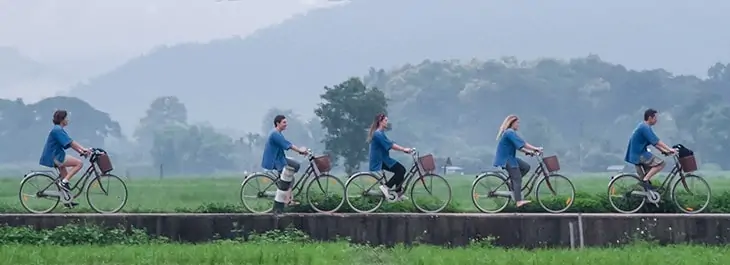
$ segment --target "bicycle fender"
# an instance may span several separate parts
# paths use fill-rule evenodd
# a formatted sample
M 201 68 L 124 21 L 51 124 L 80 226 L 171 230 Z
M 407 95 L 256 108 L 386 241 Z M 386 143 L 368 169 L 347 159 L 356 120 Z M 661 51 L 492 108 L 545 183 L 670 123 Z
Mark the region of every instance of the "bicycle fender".
M 363 175 L 369 175 L 373 176 L 377 178 L 379 177 L 378 175 L 372 172 L 364 171 L 362 172 L 358 172 L 352 175 L 346 180 L 345 185 L 350 182 L 350 181 L 356 177 Z
M 502 177 L 504 177 L 501 172 L 502 171 L 484 171 L 477 175 L 472 182 L 472 186 L 474 186 L 476 183 L 476 181 L 486 175 L 492 174 L 495 175 Z
M 52 178 L 54 178 L 54 172 L 52 171 L 32 171 L 27 173 L 23 176 L 23 177 L 20 182 L 21 183 L 27 179 L 34 176 L 39 175 L 47 175 Z

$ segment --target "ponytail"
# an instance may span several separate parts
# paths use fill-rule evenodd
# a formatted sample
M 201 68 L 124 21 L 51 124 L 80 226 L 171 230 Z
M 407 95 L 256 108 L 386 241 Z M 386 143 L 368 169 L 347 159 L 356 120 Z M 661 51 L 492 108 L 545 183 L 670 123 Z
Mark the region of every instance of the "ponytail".
M 378 128 L 381 121 L 385 118 L 385 114 L 380 113 L 375 116 L 374 120 L 369 129 L 368 134 L 366 139 L 366 143 L 370 143 L 372 139 L 374 133 Z
M 499 128 L 496 140 L 499 140 L 506 129 L 510 128 L 511 126 L 518 118 L 516 115 L 508 115 L 504 120 L 500 127 Z

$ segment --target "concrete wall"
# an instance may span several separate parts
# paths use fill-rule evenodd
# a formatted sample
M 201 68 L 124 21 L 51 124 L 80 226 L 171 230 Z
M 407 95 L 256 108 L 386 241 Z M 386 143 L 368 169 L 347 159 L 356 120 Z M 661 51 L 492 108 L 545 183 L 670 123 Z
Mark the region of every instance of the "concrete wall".
M 503 246 L 537 247 L 548 246 L 571 246 L 571 223 L 573 228 L 573 241 L 576 246 L 580 245 L 582 232 L 585 246 L 602 246 L 626 243 L 637 237 L 654 239 L 664 243 L 686 243 L 727 244 L 730 237 L 730 214 L 706 214 L 690 215 L 668 214 L 641 215 L 605 214 L 442 214 L 437 215 L 417 214 L 342 214 L 334 215 L 312 214 L 286 214 L 282 216 L 246 214 L 119 214 L 109 215 L 87 214 L 54 214 L 48 215 L 8 214 L 0 216 L 0 223 L 12 226 L 23 226 L 30 225 L 40 229 L 51 228 L 73 222 L 87 222 L 108 226 L 122 225 L 146 229 L 149 233 L 168 237 L 174 240 L 197 242 L 210 240 L 217 236 L 224 238 L 240 237 L 255 231 L 262 232 L 291 225 L 310 234 L 314 239 L 329 240 L 339 236 L 351 238 L 354 242 L 389 245 L 396 243 L 410 243 L 417 242 L 442 245 L 466 245 L 472 238 L 496 237 L 495 244 Z

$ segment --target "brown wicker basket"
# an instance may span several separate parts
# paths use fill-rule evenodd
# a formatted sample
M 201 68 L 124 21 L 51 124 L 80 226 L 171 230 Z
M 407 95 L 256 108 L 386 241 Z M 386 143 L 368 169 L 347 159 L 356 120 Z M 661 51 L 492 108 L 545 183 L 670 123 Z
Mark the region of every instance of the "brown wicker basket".
M 418 158 L 419 164 L 420 164 L 422 169 L 426 172 L 432 172 L 436 169 L 435 162 L 433 155 L 429 154 L 425 155 Z
M 331 169 L 331 163 L 329 155 L 323 155 L 314 158 L 314 163 L 317 168 L 320 172 L 329 172 Z
M 698 167 L 694 155 L 689 155 L 691 156 L 687 156 L 679 158 L 679 163 L 683 172 L 688 173 L 698 170 Z
M 107 154 L 98 154 L 96 158 L 96 164 L 99 170 L 104 174 L 111 172 L 113 170 L 113 166 L 109 157 Z
M 560 170 L 560 165 L 557 156 L 553 155 L 553 156 L 544 157 L 543 160 L 543 162 L 545 165 L 547 172 L 551 172 L 549 173 L 555 172 Z

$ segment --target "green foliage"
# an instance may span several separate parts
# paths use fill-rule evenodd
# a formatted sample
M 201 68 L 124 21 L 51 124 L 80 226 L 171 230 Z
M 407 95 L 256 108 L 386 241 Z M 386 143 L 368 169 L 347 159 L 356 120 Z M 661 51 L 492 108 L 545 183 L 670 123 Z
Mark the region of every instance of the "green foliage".
M 53 229 L 37 230 L 32 227 L 20 227 L 0 226 L 0 245 L 19 244 L 44 245 L 88 245 L 92 244 L 97 245 L 131 245 L 169 242 L 168 238 L 151 236 L 147 234 L 144 230 L 136 229 L 127 230 L 122 227 L 109 229 L 93 225 L 67 224 L 69 225 L 59 226 Z
M 333 87 L 325 87 L 325 92 L 320 96 L 323 101 L 314 112 L 321 120 L 321 125 L 326 131 L 324 141 L 327 151 L 333 155 L 343 157 L 345 170 L 349 174 L 357 172 L 361 162 L 365 161 L 368 151 L 366 142 L 367 131 L 373 121 L 373 117 L 379 113 L 385 113 L 387 106 L 385 95 L 376 87 L 366 87 L 359 78 L 352 78 Z

